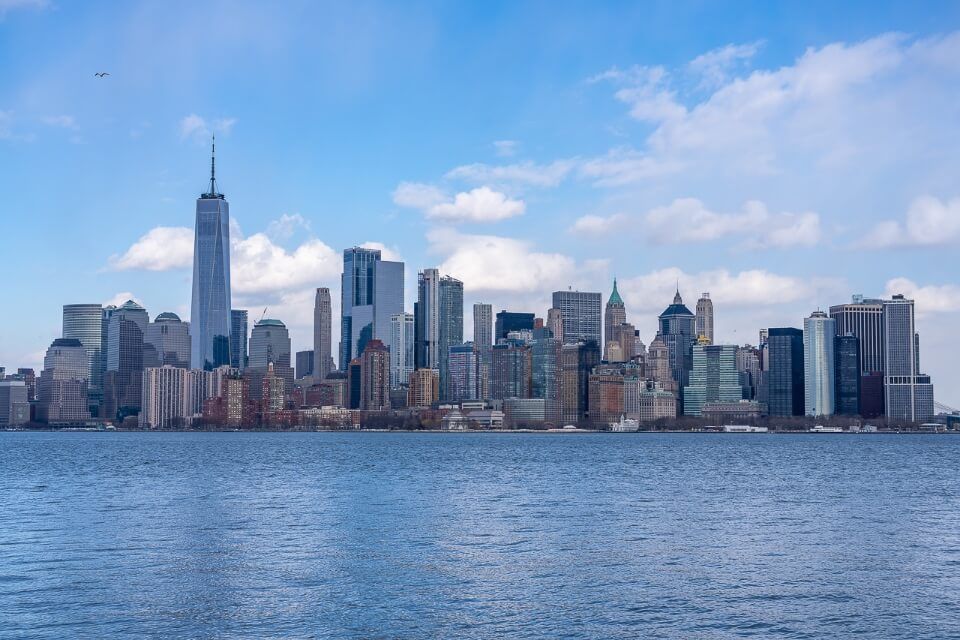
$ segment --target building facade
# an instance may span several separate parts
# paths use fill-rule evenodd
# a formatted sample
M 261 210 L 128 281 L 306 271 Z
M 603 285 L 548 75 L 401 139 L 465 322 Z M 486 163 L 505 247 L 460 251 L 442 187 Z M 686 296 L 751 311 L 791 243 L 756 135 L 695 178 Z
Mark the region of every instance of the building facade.
M 563 335 L 562 339 L 565 344 L 593 341 L 598 345 L 602 344 L 601 325 L 601 317 L 602 295 L 597 293 L 568 290 L 552 292 L 552 307 L 560 310 Z
M 104 355 L 102 351 L 103 343 L 103 307 L 99 304 L 70 304 L 63 306 L 62 333 L 63 338 L 80 340 L 87 354 L 89 375 L 88 390 L 88 405 L 92 415 L 97 415 L 103 399 L 103 381 Z
M 795 328 L 769 328 L 767 336 L 767 344 L 769 365 L 765 378 L 769 416 L 777 417 L 802 416 L 805 412 L 804 355 L 803 331 Z
M 153 322 L 148 324 L 144 336 L 144 367 L 159 367 L 167 365 L 185 369 L 190 368 L 191 354 L 191 341 L 189 324 L 183 322 L 175 313 L 165 312 L 156 316 Z
M 704 336 L 704 342 L 693 346 L 693 367 L 690 377 L 690 384 L 684 389 L 683 400 L 683 415 L 701 416 L 705 403 L 726 402 L 740 402 L 744 396 L 736 361 L 737 349 L 736 345 L 717 345 L 707 344 Z
M 889 420 L 908 422 L 925 422 L 934 416 L 934 403 L 933 386 L 929 376 L 920 373 L 919 360 L 919 339 L 915 329 L 914 302 L 902 295 L 894 295 L 892 299 L 883 302 L 883 316 L 885 340 L 885 359 L 884 384 L 885 414 Z
M 817 311 L 804 320 L 804 367 L 805 413 L 809 416 L 829 416 L 835 414 L 835 355 L 836 321 L 823 312 Z
M 340 366 L 345 370 L 351 360 L 362 353 L 367 341 L 377 339 L 387 344 L 390 338 L 390 319 L 395 315 L 403 312 L 404 290 L 404 263 L 382 260 L 380 250 L 354 247 L 344 251 L 341 296 L 341 323 Z
M 463 344 L 450 347 L 448 358 L 449 359 L 447 371 L 449 376 L 448 393 L 445 401 L 452 402 L 459 402 L 480 399 L 481 383 L 481 354 L 472 341 Z
M 391 332 L 389 344 L 391 359 L 391 389 L 399 389 L 407 385 L 410 375 L 414 369 L 415 330 L 414 321 L 414 315 L 409 313 L 400 313 L 391 317 Z
M 835 411 L 836 415 L 856 416 L 861 415 L 860 401 L 861 395 L 861 369 L 859 341 L 855 335 L 836 336 L 834 348 L 835 363 L 834 367 L 835 375 Z
M 248 336 L 249 332 L 248 323 L 248 311 L 239 309 L 231 309 L 231 318 L 230 349 L 231 349 L 230 366 L 241 371 L 247 366 L 248 352 Z
M 714 343 L 714 313 L 712 301 L 708 292 L 704 292 L 698 301 L 696 306 L 695 321 L 695 331 L 696 337 L 705 337 L 711 345 Z
M 52 425 L 64 425 L 84 422 L 90 418 L 88 399 L 89 360 L 86 349 L 79 340 L 70 338 L 58 338 L 53 341 L 47 350 L 44 359 L 44 365 L 38 385 L 38 420 Z

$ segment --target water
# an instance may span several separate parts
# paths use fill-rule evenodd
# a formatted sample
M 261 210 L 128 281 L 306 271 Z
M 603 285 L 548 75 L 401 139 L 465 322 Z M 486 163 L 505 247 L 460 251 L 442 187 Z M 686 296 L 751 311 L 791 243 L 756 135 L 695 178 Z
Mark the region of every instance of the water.
M 608 435 L 306 433 L 0 433 L 0 637 L 437 638 L 549 637 L 564 638 L 882 637 L 937 638 L 960 634 L 960 438 L 950 436 Z

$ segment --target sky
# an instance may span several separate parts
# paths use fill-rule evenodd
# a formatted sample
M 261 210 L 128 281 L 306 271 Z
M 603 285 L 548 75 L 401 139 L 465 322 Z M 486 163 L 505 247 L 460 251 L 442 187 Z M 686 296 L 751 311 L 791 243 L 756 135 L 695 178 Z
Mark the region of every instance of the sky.
M 715 303 L 716 342 L 755 344 L 763 326 L 802 326 L 803 317 L 859 294 L 876 297 L 902 293 L 915 299 L 923 370 L 933 376 L 937 401 L 960 407 L 956 328 L 960 313 L 960 179 L 960 4 L 950 3 L 814 2 L 681 2 L 283 3 L 0 0 L 0 202 L 3 260 L 0 366 L 41 368 L 44 349 L 60 334 L 63 303 L 141 301 L 152 316 L 170 310 L 188 320 L 195 200 L 208 184 L 211 135 L 217 134 L 217 182 L 231 204 L 233 306 L 282 320 L 290 327 L 294 351 L 312 348 L 313 288 L 330 286 L 338 316 L 342 249 L 359 245 L 381 247 L 386 258 L 406 261 L 406 306 L 412 310 L 418 268 L 435 267 L 464 281 L 468 340 L 472 302 L 545 315 L 552 291 L 569 287 L 608 294 L 615 276 L 632 321 L 648 344 L 677 284 L 689 307 L 706 291 Z

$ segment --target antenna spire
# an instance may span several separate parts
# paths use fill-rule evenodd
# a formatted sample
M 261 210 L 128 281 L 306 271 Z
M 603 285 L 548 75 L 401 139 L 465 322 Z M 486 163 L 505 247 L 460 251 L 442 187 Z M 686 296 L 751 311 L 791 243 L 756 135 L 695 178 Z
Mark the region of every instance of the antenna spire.
M 212 135 L 211 156 L 211 167 L 210 190 L 211 195 L 217 193 L 215 178 L 215 134 Z

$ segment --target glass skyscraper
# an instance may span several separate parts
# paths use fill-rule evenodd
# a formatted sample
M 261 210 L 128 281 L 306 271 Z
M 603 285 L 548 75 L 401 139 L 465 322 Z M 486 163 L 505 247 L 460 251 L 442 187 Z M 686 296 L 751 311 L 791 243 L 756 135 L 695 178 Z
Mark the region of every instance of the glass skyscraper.
M 583 341 L 595 341 L 599 347 L 602 343 L 601 332 L 602 328 L 601 315 L 602 297 L 600 293 L 574 291 L 573 290 L 552 292 L 552 307 L 560 310 L 563 329 L 563 340 L 565 344 L 573 344 Z
M 242 370 L 246 367 L 248 357 L 247 350 L 248 324 L 248 310 L 233 309 L 231 311 L 230 366 L 237 369 Z
M 438 354 L 441 387 L 440 387 L 442 401 L 448 399 L 450 388 L 449 359 L 451 346 L 463 344 L 463 282 L 449 276 L 443 276 L 439 283 L 439 295 L 440 309 L 439 313 Z
M 103 307 L 99 304 L 71 304 L 63 306 L 62 338 L 79 340 L 84 347 L 87 355 L 89 369 L 88 388 L 88 401 L 91 413 L 96 416 L 103 397 L 103 386 L 102 388 L 104 354 L 102 353 L 103 335 Z
M 215 176 L 214 159 L 212 155 L 209 191 L 202 194 L 196 203 L 196 216 L 191 315 L 191 360 L 193 368 L 211 370 L 221 365 L 230 364 L 231 303 L 229 227 L 229 206 L 223 194 L 218 192 Z
M 835 414 L 835 355 L 836 321 L 820 310 L 804 320 L 804 374 L 805 396 L 805 414 L 811 416 L 828 416 Z
M 690 376 L 690 383 L 684 390 L 683 399 L 684 407 L 683 411 L 684 415 L 701 416 L 705 402 L 739 402 L 743 397 L 743 388 L 740 384 L 740 378 L 736 363 L 738 348 L 734 345 L 720 345 L 698 344 L 693 347 L 692 356 L 693 367 Z
M 354 247 L 344 250 L 341 298 L 341 322 L 340 367 L 345 370 L 352 359 L 361 355 L 368 340 L 377 339 L 387 344 L 390 339 L 391 317 L 403 312 L 404 294 L 404 263 L 381 260 L 381 250 Z
M 766 380 L 769 415 L 773 417 L 803 416 L 805 407 L 804 388 L 804 348 L 803 331 L 795 328 L 770 328 L 768 332 L 767 347 L 769 354 L 769 365 L 766 375 Z

